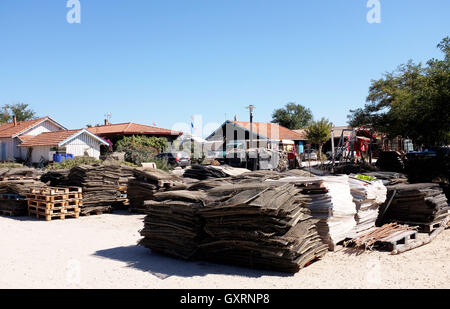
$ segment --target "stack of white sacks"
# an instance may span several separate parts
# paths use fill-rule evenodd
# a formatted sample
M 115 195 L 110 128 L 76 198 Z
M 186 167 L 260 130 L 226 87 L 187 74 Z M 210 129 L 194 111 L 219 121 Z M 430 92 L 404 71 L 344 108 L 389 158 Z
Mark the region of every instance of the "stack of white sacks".
M 311 195 L 312 200 L 309 206 L 313 217 L 320 219 L 318 226 L 318 231 L 324 242 L 328 244 L 330 250 L 335 250 L 336 244 L 346 239 L 351 232 L 356 226 L 355 216 L 356 214 L 356 208 L 350 191 L 349 178 L 346 174 L 342 176 L 338 176 L 320 177 L 323 181 L 323 186 L 329 191 L 325 194 Z M 327 213 L 321 211 L 325 208 L 328 209 Z
M 317 228 L 323 242 L 328 244 L 330 250 L 335 250 L 336 244 L 344 240 L 349 236 L 356 226 L 355 216 L 356 214 L 356 207 L 350 191 L 349 178 L 346 174 L 342 176 L 333 176 L 306 178 L 304 177 L 288 177 L 277 180 L 283 182 L 298 183 L 319 182 L 322 189 L 308 195 L 311 199 L 307 206 L 310 210 L 313 217 L 320 220 L 317 224 Z
M 375 227 L 375 223 L 379 213 L 379 206 L 386 201 L 387 190 L 382 181 L 378 180 L 368 181 L 357 179 L 353 177 L 349 177 L 349 183 L 354 202 L 356 206 L 356 214 L 355 216 L 356 226 L 348 236 L 350 238 L 354 238 L 360 236 Z

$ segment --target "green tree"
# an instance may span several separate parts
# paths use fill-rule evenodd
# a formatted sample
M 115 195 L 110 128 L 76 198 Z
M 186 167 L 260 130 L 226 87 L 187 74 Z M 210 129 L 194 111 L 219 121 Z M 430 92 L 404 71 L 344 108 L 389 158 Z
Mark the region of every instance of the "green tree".
M 445 145 L 450 145 L 450 38 L 446 37 L 440 43 L 438 47 L 445 55 L 443 60 L 433 59 L 429 60 L 425 66 L 420 63 L 416 64 L 412 61 L 400 66 L 393 72 L 385 74 L 383 78 L 372 81 L 365 107 L 350 111 L 349 124 L 354 127 L 361 126 L 372 126 L 375 130 L 385 133 L 390 137 L 401 136 L 413 139 L 416 144 L 428 146 Z
M 328 119 L 323 118 L 319 121 L 315 121 L 310 123 L 306 130 L 307 138 L 311 143 L 319 146 L 319 160 L 322 160 L 322 148 L 325 143 L 330 139 L 331 135 L 332 124 L 330 123 Z
M 8 110 L 7 105 L 5 105 L 1 107 L 0 118 L 0 123 L 5 123 L 10 121 L 11 117 L 10 111 Z
M 300 129 L 305 127 L 311 122 L 313 118 L 311 110 L 301 105 L 290 102 L 283 108 L 275 110 L 272 115 L 272 122 L 293 130 Z
M 130 137 L 125 137 L 117 142 L 116 147 L 117 151 L 125 153 L 125 160 L 138 165 L 144 162 L 154 162 L 155 156 L 159 153 L 164 151 L 168 146 L 168 142 L 166 138 L 158 137 L 136 136 L 128 136 Z
M 17 121 L 24 121 L 31 120 L 36 118 L 36 113 L 30 108 L 28 104 L 21 103 L 17 103 L 15 104 L 7 104 L 2 106 L 0 114 L 0 123 L 11 122 L 13 118 L 13 116 L 16 116 Z

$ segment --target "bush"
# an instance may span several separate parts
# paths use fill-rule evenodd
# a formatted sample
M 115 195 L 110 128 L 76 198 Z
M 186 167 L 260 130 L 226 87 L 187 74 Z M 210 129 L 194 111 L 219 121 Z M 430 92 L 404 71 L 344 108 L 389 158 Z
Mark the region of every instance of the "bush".
M 77 157 L 72 160 L 66 160 L 59 163 L 52 163 L 47 166 L 46 169 L 49 170 L 70 169 L 77 166 L 82 165 L 87 165 L 100 164 L 103 162 L 101 161 L 91 157 Z
M 163 152 L 168 146 L 168 142 L 166 138 L 149 137 L 141 136 L 133 136 L 129 137 L 125 137 L 121 140 L 117 142 L 117 151 L 125 153 L 125 161 L 133 163 L 139 165 L 144 162 L 153 162 L 156 160 L 155 157 L 159 152 Z
M 191 161 L 192 164 L 200 164 L 200 165 L 205 163 L 206 157 L 203 153 L 202 157 L 196 158 L 192 158 Z
M 9 162 L 11 163 L 0 163 L 0 168 L 20 168 L 24 166 L 21 164 L 15 163 Z
M 103 164 L 106 162 L 104 161 L 98 160 L 94 158 L 85 156 L 86 157 L 77 157 L 72 160 L 66 160 L 62 162 L 58 163 L 53 163 L 49 164 L 46 168 L 46 170 L 72 169 L 73 168 L 80 165 L 86 165 Z M 137 165 L 129 162 L 122 161 L 119 165 L 124 165 L 132 167 L 138 167 Z
M 151 162 L 155 163 L 157 168 L 161 170 L 168 171 L 172 169 L 174 169 L 168 164 L 167 160 L 159 159 L 155 158 L 147 162 Z

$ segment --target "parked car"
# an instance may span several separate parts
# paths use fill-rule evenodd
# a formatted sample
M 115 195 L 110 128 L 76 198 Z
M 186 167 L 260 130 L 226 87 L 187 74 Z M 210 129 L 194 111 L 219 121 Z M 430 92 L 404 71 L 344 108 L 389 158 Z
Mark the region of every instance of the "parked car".
M 159 159 L 166 160 L 168 164 L 172 165 L 173 166 L 185 167 L 190 165 L 191 161 L 190 157 L 187 153 L 180 151 L 176 152 L 169 152 L 161 153 L 156 156 Z
M 318 159 L 318 157 L 315 151 L 311 149 L 312 150 L 305 150 L 305 152 L 303 154 L 303 159 L 306 160 L 310 160 L 317 161 Z

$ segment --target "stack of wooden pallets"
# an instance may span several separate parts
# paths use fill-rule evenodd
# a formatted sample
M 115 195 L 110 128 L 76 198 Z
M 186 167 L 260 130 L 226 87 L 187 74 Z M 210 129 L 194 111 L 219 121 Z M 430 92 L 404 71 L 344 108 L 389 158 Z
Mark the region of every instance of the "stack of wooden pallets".
M 28 214 L 37 218 L 45 218 L 46 221 L 51 221 L 54 217 L 63 220 L 67 217 L 79 218 L 80 212 L 80 208 L 82 205 L 82 190 L 78 187 L 69 187 L 65 188 L 53 187 L 46 187 L 41 189 L 30 189 L 30 193 L 26 195 L 28 203 Z

